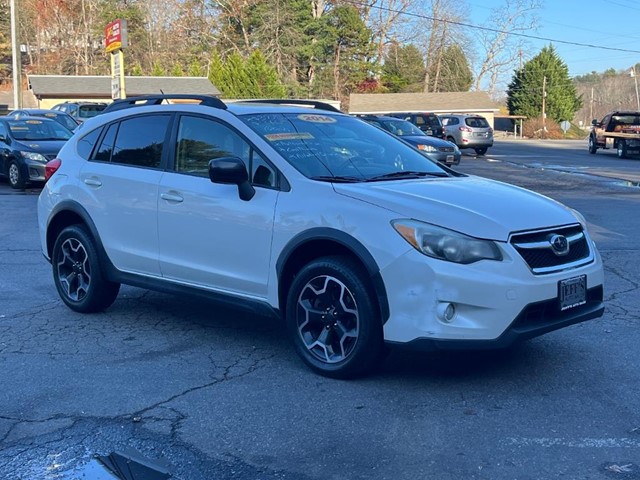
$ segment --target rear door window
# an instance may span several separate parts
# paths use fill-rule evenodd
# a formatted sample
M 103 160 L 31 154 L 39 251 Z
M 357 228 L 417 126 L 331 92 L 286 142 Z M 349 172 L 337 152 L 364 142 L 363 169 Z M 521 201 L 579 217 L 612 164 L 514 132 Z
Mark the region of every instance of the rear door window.
M 157 115 L 146 115 L 121 121 L 116 137 L 111 157 L 111 161 L 115 163 L 147 168 L 159 168 L 161 163 L 162 155 L 171 115 L 161 114 Z

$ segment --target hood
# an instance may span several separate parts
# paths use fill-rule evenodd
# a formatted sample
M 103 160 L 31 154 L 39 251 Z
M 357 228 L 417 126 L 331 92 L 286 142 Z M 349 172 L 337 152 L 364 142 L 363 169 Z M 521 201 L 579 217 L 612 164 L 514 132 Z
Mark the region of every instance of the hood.
M 415 180 L 401 180 L 372 183 L 333 184 L 337 193 L 364 201 L 395 212 L 399 218 L 410 218 L 444 227 L 478 238 L 507 241 L 511 232 L 579 223 L 569 208 L 549 198 L 522 188 L 491 180 L 471 176 L 467 177 L 430 178 Z
M 15 149 L 23 151 L 29 151 L 39 153 L 45 155 L 57 155 L 57 154 L 66 142 L 66 140 L 49 140 L 45 141 L 27 140 L 22 140 L 15 143 Z

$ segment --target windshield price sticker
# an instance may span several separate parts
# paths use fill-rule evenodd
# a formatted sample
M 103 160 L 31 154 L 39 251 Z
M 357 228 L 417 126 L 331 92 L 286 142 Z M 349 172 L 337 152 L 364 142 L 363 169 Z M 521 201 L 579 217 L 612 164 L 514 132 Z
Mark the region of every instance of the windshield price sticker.
M 314 114 L 300 114 L 297 118 L 303 121 L 314 123 L 335 123 L 336 121 L 335 119 L 329 116 L 320 115 Z
M 300 133 L 288 133 L 268 134 L 264 137 L 270 141 L 291 140 L 309 140 L 314 138 L 312 134 L 304 132 Z
M 30 124 L 38 124 L 36 125 L 42 124 L 42 122 L 38 120 L 26 120 L 25 123 Z

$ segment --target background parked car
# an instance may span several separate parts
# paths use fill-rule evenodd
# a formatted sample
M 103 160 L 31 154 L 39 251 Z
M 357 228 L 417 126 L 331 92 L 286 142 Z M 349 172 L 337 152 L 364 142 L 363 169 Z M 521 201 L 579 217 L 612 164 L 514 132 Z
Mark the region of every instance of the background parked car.
M 52 109 L 64 112 L 68 114 L 79 122 L 82 122 L 89 118 L 97 116 L 107 107 L 107 103 L 97 102 L 66 102 L 55 105 Z
M 73 135 L 71 131 L 53 119 L 28 117 L 20 119 L 15 119 L 7 117 L 0 117 L 0 174 L 7 177 L 12 188 L 17 189 L 23 189 L 28 182 L 44 182 L 45 165 L 48 161 L 56 158 L 57 154 L 67 140 Z
M 423 113 L 410 113 L 389 113 L 388 116 L 399 118 L 410 122 L 418 127 L 422 131 L 428 135 L 440 138 L 444 138 L 444 132 L 442 123 L 440 119 L 436 114 L 423 112 Z
M 479 115 L 463 114 L 452 114 L 448 115 L 441 115 L 440 117 L 443 123 L 446 139 L 456 144 L 460 149 L 467 148 L 473 148 L 477 155 L 484 155 L 489 147 L 493 146 L 493 130 L 487 120 L 483 117 Z
M 65 112 L 55 110 L 41 109 L 22 109 L 18 110 L 15 110 L 6 116 L 16 119 L 20 119 L 26 117 L 42 117 L 49 118 L 56 121 L 67 128 L 72 131 L 79 125 L 79 122 Z
M 360 118 L 385 130 L 401 138 L 417 148 L 426 156 L 432 160 L 449 165 L 455 165 L 459 164 L 461 156 L 461 152 L 455 145 L 450 142 L 434 137 L 428 135 L 408 121 L 393 117 L 368 115 Z

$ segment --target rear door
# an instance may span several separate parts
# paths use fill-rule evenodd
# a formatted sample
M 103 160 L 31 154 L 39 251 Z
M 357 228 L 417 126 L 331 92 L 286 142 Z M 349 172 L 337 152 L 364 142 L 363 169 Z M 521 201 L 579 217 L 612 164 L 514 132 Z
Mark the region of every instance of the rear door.
M 104 246 L 111 260 L 117 268 L 124 271 L 159 276 L 157 211 L 159 182 L 166 162 L 166 147 L 172 119 L 172 114 L 148 114 L 125 119 L 111 124 L 105 128 L 90 161 L 85 162 L 80 175 L 81 185 L 87 196 L 82 203 L 95 223 Z

